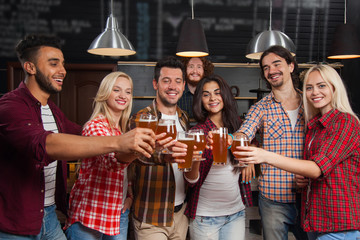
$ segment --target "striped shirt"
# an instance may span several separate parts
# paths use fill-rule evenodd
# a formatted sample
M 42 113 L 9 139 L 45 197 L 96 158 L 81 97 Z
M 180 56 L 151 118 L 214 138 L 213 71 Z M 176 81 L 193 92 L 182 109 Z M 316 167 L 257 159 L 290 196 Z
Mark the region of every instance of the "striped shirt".
M 271 93 L 252 106 L 246 116 L 246 119 L 238 131 L 246 134 L 251 139 L 255 138 L 255 133 L 259 131 L 262 141 L 262 147 L 266 150 L 274 152 L 288 157 L 301 159 L 303 156 L 304 132 L 304 128 L 303 107 L 301 103 L 294 131 L 292 128 L 290 119 L 288 114 L 280 102 L 277 102 L 272 92 Z M 267 164 L 261 164 L 261 168 L 262 174 L 259 178 L 259 192 L 265 197 L 274 201 L 285 203 L 291 203 L 295 202 L 296 195 L 294 190 L 296 186 L 294 174 L 290 173 Z M 301 96 L 300 91 L 298 92 Z
M 168 227 L 173 225 L 176 187 L 175 178 L 173 168 L 171 163 L 164 163 L 157 156 L 153 156 L 153 159 L 156 165 L 145 165 L 138 162 L 134 165 L 130 174 L 134 176 L 134 180 L 132 181 L 134 190 L 134 201 L 132 207 L 133 211 L 133 215 L 138 221 L 157 226 L 164 226 Z M 131 128 L 135 127 L 135 121 L 141 113 L 151 113 L 161 119 L 161 112 L 157 111 L 155 99 L 151 105 L 141 110 L 131 118 Z M 177 111 L 180 123 L 183 129 L 188 129 L 188 118 L 186 113 L 177 107 Z
M 312 180 L 309 188 L 304 188 L 303 195 L 302 213 L 303 227 L 305 231 L 332 232 L 336 232 L 354 230 L 360 230 L 360 127 L 360 123 L 351 115 L 334 109 L 322 116 L 318 115 L 308 123 L 308 131 L 306 135 L 306 140 L 304 158 L 315 161 L 321 170 L 322 174 L 318 179 Z
M 54 161 L 49 164 L 50 165 L 44 166 L 45 191 L 44 204 L 45 207 L 55 204 L 55 197 L 56 179 L 57 161 Z M 43 106 L 41 106 L 41 116 L 44 128 L 44 130 L 49 131 L 56 133 L 58 133 L 58 129 L 50 107 L 47 105 Z
M 117 161 L 114 152 L 89 158 L 82 159 L 79 176 L 72 189 L 70 195 L 68 216 L 66 227 L 76 222 L 80 222 L 85 226 L 108 235 L 116 235 L 120 233 L 120 221 L 123 197 L 124 172 L 129 164 L 123 164 Z M 83 130 L 82 135 L 87 136 L 117 136 L 121 134 L 120 130 L 116 129 L 111 129 L 108 121 L 102 114 L 87 123 Z

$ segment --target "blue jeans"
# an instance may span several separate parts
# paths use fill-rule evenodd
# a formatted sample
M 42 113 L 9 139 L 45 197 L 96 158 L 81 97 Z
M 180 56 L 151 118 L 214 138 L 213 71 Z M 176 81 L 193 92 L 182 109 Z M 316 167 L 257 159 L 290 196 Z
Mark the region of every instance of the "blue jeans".
M 288 235 L 289 229 L 294 227 L 296 222 L 297 210 L 295 204 L 283 203 L 273 201 L 262 196 L 262 194 L 259 194 L 259 208 L 263 230 L 263 234 L 264 240 L 273 240 L 277 239 L 286 240 L 288 239 Z
M 87 227 L 83 225 L 79 222 L 76 222 L 69 227 L 66 231 L 66 235 L 68 239 L 69 240 L 121 240 L 125 240 L 127 239 L 127 235 L 129 219 L 128 217 L 129 213 L 129 209 L 124 212 L 121 214 L 120 225 L 120 234 L 112 236 L 104 234 L 96 230 Z
M 232 239 L 245 240 L 245 210 L 243 210 L 231 215 L 215 217 L 196 216 L 195 219 L 190 220 L 189 230 L 191 239 L 212 240 L 227 240 Z
M 360 231 L 342 231 L 344 232 L 327 233 L 309 232 L 308 231 L 308 236 L 309 240 L 360 240 Z
M 64 234 L 63 230 L 62 230 L 55 211 L 56 207 L 56 205 L 51 205 L 53 206 L 45 207 L 44 210 L 44 214 L 42 226 L 39 234 L 37 235 L 17 235 L 0 232 L 0 239 L 5 240 L 9 240 L 13 239 L 20 240 L 66 240 L 65 234 Z

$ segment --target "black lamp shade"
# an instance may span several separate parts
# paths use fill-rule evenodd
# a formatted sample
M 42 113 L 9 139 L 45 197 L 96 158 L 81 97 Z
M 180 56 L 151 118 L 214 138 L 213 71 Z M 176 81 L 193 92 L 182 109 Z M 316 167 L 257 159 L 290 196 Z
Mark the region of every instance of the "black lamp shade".
M 205 34 L 201 24 L 200 20 L 192 19 L 188 19 L 184 21 L 182 26 L 180 35 L 177 47 L 177 51 L 176 55 L 184 57 L 200 57 L 209 55 Z
M 330 59 L 345 59 L 356 58 L 360 57 L 360 43 L 358 38 L 357 35 L 355 26 L 351 24 L 342 24 L 336 27 L 333 41 L 331 46 L 330 53 L 328 57 Z

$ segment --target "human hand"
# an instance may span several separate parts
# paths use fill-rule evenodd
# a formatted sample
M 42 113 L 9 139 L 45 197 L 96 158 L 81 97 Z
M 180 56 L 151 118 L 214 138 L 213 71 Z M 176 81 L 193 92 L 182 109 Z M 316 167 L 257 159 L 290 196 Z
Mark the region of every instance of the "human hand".
M 248 184 L 246 183 L 251 183 L 251 180 L 254 179 L 255 179 L 255 169 L 254 164 L 248 164 L 248 166 L 246 167 L 241 168 L 242 180 L 242 182 Z
M 118 148 L 118 152 L 121 153 L 133 153 L 136 155 L 142 155 L 148 158 L 150 158 L 152 153 L 154 152 L 155 146 L 155 136 L 154 132 L 150 129 L 146 128 L 135 128 L 130 131 L 123 134 L 119 136 L 117 136 L 119 141 L 117 141 Z
M 124 205 L 121 211 L 121 213 L 125 213 L 127 209 L 131 210 L 130 209 L 132 205 L 133 199 L 129 197 L 127 197 L 124 202 Z
M 302 188 L 306 187 L 309 183 L 309 178 L 296 174 L 295 173 L 295 178 L 296 184 L 298 188 Z
M 166 162 L 177 163 L 182 163 L 186 161 L 182 158 L 187 155 L 187 147 L 189 147 L 185 144 L 175 140 L 168 143 L 172 145 L 167 146 L 172 153 L 173 154 L 164 154 L 164 159 Z
M 237 156 L 237 158 L 240 163 L 249 164 L 254 164 L 267 163 L 267 162 L 270 157 L 269 157 L 272 153 L 261 148 L 259 148 L 251 146 L 237 146 L 236 149 L 238 150 L 233 152 L 233 154 Z
M 213 145 L 213 135 L 211 131 L 209 131 L 207 136 L 206 137 L 206 141 L 207 139 L 206 147 L 204 148 L 212 150 L 213 148 L 212 143 Z

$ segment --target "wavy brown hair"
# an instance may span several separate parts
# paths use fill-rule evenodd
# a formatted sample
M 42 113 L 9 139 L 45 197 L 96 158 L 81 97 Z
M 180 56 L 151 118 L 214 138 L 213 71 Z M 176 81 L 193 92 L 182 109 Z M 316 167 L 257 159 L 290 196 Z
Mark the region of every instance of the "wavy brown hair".
M 213 75 L 214 71 L 214 66 L 213 64 L 208 58 L 204 57 L 196 57 L 198 58 L 202 61 L 204 70 L 204 77 L 207 77 Z M 185 57 L 181 59 L 181 60 L 185 68 L 185 73 L 186 71 L 186 69 L 189 62 L 193 57 Z M 187 74 L 185 74 L 186 78 L 187 83 L 188 82 L 188 78 Z

